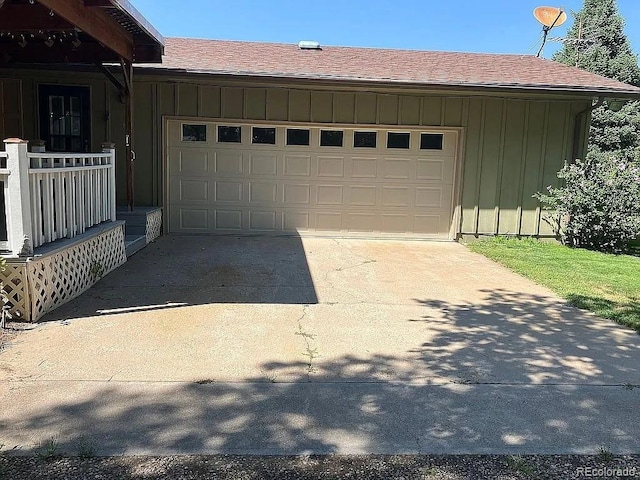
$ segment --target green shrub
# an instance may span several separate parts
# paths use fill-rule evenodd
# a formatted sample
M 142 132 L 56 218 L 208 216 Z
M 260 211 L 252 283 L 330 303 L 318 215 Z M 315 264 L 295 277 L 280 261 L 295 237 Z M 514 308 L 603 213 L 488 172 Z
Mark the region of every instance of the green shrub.
M 630 242 L 640 236 L 640 169 L 637 164 L 610 154 L 600 153 L 589 155 L 587 160 L 578 160 L 574 163 L 566 165 L 557 175 L 564 182 L 562 187 L 548 187 L 548 194 L 538 193 L 533 196 L 540 200 L 546 210 L 554 211 L 550 217 L 555 230 L 565 244 L 570 246 L 616 253 L 622 253 L 629 249 Z

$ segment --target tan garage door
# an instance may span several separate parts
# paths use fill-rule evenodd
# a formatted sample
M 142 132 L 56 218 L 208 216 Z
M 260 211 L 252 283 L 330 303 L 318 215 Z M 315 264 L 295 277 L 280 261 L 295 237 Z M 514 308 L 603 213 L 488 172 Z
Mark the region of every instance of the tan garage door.
M 458 133 L 409 129 L 384 129 L 367 127 L 303 126 L 169 120 L 167 125 L 169 208 L 169 231 L 173 233 L 248 234 L 282 234 L 292 232 L 341 236 L 448 238 L 452 220 L 452 201 Z

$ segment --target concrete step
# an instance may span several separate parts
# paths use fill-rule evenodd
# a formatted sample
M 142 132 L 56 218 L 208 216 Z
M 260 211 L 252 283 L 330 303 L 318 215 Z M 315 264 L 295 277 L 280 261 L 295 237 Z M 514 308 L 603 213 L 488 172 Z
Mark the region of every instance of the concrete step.
M 117 210 L 116 214 L 117 220 L 123 220 L 127 222 L 127 224 L 140 225 L 146 225 L 147 216 L 147 212 L 143 210 L 139 210 L 131 212 L 126 210 Z
M 146 244 L 147 227 L 147 220 L 150 215 L 156 215 L 157 213 L 163 211 L 158 207 L 136 207 L 133 211 L 129 211 L 126 207 L 118 207 L 117 212 L 117 219 L 125 222 L 125 235 L 129 242 L 136 242 L 136 243 L 127 249 L 127 256 L 134 254 L 136 252 Z M 145 238 L 143 246 L 137 246 L 137 240 L 141 237 Z
M 125 224 L 125 229 L 126 235 L 136 236 L 145 235 L 146 237 L 146 225 L 142 225 L 132 224 L 127 220 Z
M 135 236 L 146 235 L 146 221 L 147 217 L 145 212 L 127 212 L 117 211 L 117 219 L 125 221 L 125 232 L 127 236 Z
M 127 234 L 125 237 L 125 248 L 127 257 L 129 257 L 136 253 L 140 250 L 146 246 L 146 235 L 131 235 Z

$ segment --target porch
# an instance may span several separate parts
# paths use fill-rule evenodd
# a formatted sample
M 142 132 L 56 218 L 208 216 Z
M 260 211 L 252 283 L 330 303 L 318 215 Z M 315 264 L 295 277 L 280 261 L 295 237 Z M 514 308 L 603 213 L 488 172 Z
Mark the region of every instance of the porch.
M 33 321 L 86 290 L 100 278 L 126 261 L 127 257 L 160 234 L 161 217 L 160 208 L 135 210 L 135 215 L 120 219 L 116 204 L 126 202 L 127 210 L 134 211 L 133 64 L 161 62 L 164 39 L 130 3 L 122 0 L 87 1 L 79 0 L 0 0 L 0 140 L 13 136 L 0 147 L 0 255 L 6 259 L 6 268 L 0 274 L 6 294 L 5 309 L 15 318 Z M 31 148 L 23 138 L 38 139 Z M 116 144 L 120 163 L 116 179 Z M 100 145 L 104 138 L 113 143 Z
M 48 312 L 83 292 L 105 275 L 125 262 L 127 257 L 160 235 L 161 213 L 160 208 L 145 208 L 123 214 L 121 219 L 116 206 L 115 165 L 116 153 L 113 144 L 104 144 L 102 153 L 49 153 L 28 151 L 28 142 L 18 139 L 5 140 L 6 151 L 0 151 L 0 181 L 3 186 L 0 196 L 0 246 L 6 265 L 0 276 L 4 285 L 6 309 L 12 317 L 34 322 Z M 130 225 L 127 232 L 127 217 Z

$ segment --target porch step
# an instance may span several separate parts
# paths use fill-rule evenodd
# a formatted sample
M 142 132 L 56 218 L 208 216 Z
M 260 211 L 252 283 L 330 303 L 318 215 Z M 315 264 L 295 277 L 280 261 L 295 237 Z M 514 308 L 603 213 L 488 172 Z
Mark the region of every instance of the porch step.
M 131 212 L 124 210 L 117 210 L 117 219 L 126 221 L 126 232 L 129 236 L 129 234 L 137 235 L 145 233 L 146 223 L 147 218 L 145 211 L 135 211 Z M 139 229 L 142 229 L 142 231 L 138 232 Z M 133 231 L 134 228 L 137 231 Z
M 122 220 L 126 222 L 126 235 L 131 235 L 138 236 L 147 234 L 147 223 L 148 215 L 160 209 L 157 207 L 137 207 L 134 211 L 130 211 L 123 207 L 119 207 L 117 210 L 117 219 Z
M 141 235 L 146 236 L 146 224 L 138 224 L 132 223 L 128 220 L 127 219 L 125 228 L 126 230 L 126 234 L 128 235 L 135 236 L 139 236 Z
M 127 228 L 127 235 L 125 235 L 125 248 L 127 257 L 131 256 L 146 246 L 146 235 L 130 235 Z

